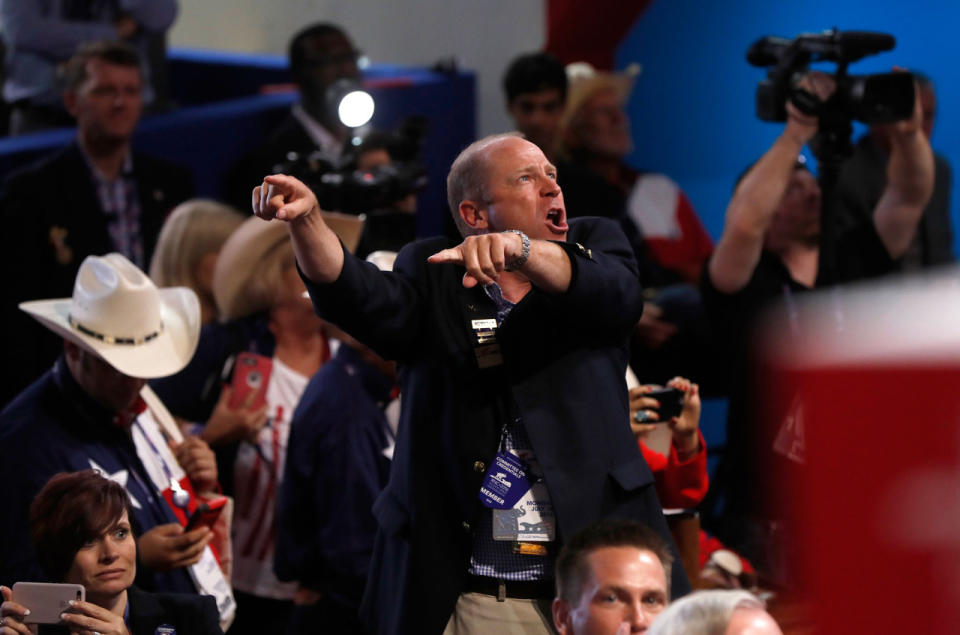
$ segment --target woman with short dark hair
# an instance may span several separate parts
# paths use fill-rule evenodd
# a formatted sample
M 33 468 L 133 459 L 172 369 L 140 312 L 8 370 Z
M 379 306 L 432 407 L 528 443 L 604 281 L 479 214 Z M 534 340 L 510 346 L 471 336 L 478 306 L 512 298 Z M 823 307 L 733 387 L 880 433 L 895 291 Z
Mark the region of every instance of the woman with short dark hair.
M 56 474 L 42 489 L 31 506 L 29 523 L 38 558 L 50 580 L 84 585 L 87 600 L 75 602 L 70 611 L 63 614 L 61 623 L 73 633 L 153 635 L 162 625 L 181 635 L 209 635 L 222 633 L 215 601 L 209 596 L 146 593 L 132 586 L 136 573 L 136 545 L 129 520 L 128 497 L 123 487 L 93 470 Z M 30 608 L 12 601 L 12 590 L 0 586 L 4 601 L 0 608 L 0 635 L 27 635 L 31 632 L 23 621 Z

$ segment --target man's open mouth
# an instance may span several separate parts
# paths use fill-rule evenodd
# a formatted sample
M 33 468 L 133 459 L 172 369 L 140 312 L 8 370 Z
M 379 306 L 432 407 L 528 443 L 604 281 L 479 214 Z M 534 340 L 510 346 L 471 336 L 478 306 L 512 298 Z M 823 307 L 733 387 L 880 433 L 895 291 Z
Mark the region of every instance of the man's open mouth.
M 558 233 L 562 233 L 568 231 L 568 226 L 565 219 L 565 214 L 563 210 L 559 208 L 553 208 L 548 211 L 547 216 L 547 223 L 551 231 Z

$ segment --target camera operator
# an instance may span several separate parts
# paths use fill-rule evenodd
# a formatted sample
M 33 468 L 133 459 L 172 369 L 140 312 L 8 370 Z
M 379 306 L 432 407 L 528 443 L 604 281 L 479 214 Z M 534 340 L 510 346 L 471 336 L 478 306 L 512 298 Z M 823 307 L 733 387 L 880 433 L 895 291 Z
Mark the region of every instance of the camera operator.
M 377 209 L 366 212 L 366 220 L 357 250 L 358 257 L 364 257 L 373 252 L 381 250 L 397 252 L 406 244 L 416 239 L 416 223 L 417 201 L 415 192 L 404 189 L 390 193 Z M 395 168 L 398 163 L 402 162 L 402 157 L 398 156 L 397 143 L 394 134 L 376 131 L 368 135 L 357 149 L 354 163 L 356 171 L 367 172 L 376 175 Z
M 886 181 L 886 167 L 890 151 L 892 124 L 874 124 L 856 143 L 852 157 L 843 163 L 839 177 L 840 205 L 838 211 L 838 222 L 842 225 L 855 224 L 871 214 L 883 191 Z M 955 261 L 956 257 L 953 250 L 953 234 L 950 211 L 951 167 L 944 156 L 934 152 L 935 174 L 933 194 L 922 215 L 915 237 L 900 263 L 902 271 L 914 271 Z M 912 70 L 919 86 L 919 97 L 923 114 L 923 130 L 929 140 L 933 130 L 937 99 L 933 82 L 929 77 Z
M 835 232 L 835 256 L 831 272 L 821 265 L 821 191 L 815 179 L 798 159 L 798 153 L 818 132 L 818 119 L 804 114 L 792 103 L 787 102 L 787 121 L 782 134 L 740 180 L 728 207 L 724 231 L 709 262 L 703 285 L 704 302 L 727 371 L 724 376 L 734 378 L 730 390 L 727 448 L 708 497 L 704 524 L 723 540 L 763 566 L 772 525 L 761 520 L 766 512 L 763 505 L 772 499 L 760 484 L 769 482 L 769 467 L 786 465 L 770 450 L 796 458 L 773 444 L 778 430 L 762 430 L 749 419 L 759 393 L 748 386 L 748 347 L 752 324 L 763 305 L 782 299 L 789 310 L 794 295 L 822 285 L 824 280 L 843 282 L 887 273 L 895 268 L 897 259 L 903 256 L 913 238 L 922 211 L 932 192 L 934 167 L 932 151 L 922 128 L 920 100 L 916 99 L 912 118 L 891 125 L 891 145 L 886 186 L 871 216 L 858 225 L 837 233 L 833 222 L 823 230 Z M 834 77 L 822 73 L 807 73 L 799 87 L 825 101 L 835 88 Z M 721 501 L 726 502 L 722 517 L 712 515 Z
M 300 96 L 287 116 L 255 150 L 240 160 L 227 177 L 226 189 L 232 205 L 245 210 L 250 204 L 248 193 L 250 183 L 260 182 L 264 174 L 272 173 L 274 166 L 286 160 L 288 153 L 294 152 L 304 156 L 320 149 L 332 158 L 339 157 L 349 132 L 329 106 L 327 98 L 328 89 L 339 80 L 362 80 L 358 62 L 360 56 L 348 34 L 339 26 L 329 23 L 317 23 L 301 29 L 291 40 L 289 46 L 289 61 L 291 74 Z

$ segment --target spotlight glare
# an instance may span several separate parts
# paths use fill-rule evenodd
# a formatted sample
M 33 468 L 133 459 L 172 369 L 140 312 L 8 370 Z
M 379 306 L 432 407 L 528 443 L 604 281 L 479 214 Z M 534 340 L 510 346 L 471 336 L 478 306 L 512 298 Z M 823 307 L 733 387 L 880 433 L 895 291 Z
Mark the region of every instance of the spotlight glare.
M 341 99 L 338 109 L 338 114 L 341 121 L 345 126 L 352 128 L 360 127 L 369 122 L 373 115 L 374 111 L 374 100 L 369 94 L 361 90 L 357 90 L 349 93 Z

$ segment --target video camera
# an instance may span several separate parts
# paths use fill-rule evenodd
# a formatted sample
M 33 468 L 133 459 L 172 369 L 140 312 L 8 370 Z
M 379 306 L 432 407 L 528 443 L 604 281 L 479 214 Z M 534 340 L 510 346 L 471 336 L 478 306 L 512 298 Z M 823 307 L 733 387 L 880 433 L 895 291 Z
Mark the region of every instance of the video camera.
M 889 34 L 859 31 L 833 31 L 801 34 L 792 40 L 775 37 L 763 37 L 748 49 L 747 60 L 752 66 L 769 67 L 767 79 L 760 82 L 756 91 L 756 109 L 759 119 L 767 121 L 785 121 L 787 116 L 785 105 L 788 98 L 802 113 L 819 116 L 821 123 L 858 120 L 866 124 L 888 123 L 909 118 L 914 108 L 914 77 L 909 73 L 901 72 L 867 75 L 847 75 L 847 65 L 864 57 L 893 49 L 896 39 Z M 822 61 L 837 62 L 836 92 L 824 102 L 797 86 L 812 63 Z
M 428 177 L 421 160 L 422 143 L 427 131 L 427 121 L 421 117 L 411 117 L 402 122 L 395 133 L 380 133 L 379 137 L 391 158 L 391 163 L 368 170 L 356 170 L 356 157 L 366 150 L 365 139 L 354 145 L 354 140 L 348 140 L 341 157 L 334 157 L 323 151 L 316 151 L 306 155 L 290 152 L 286 161 L 274 167 L 274 173 L 291 174 L 304 182 L 315 194 L 321 208 L 355 214 L 365 214 L 390 208 L 393 204 L 410 194 L 420 191 L 427 185 Z

